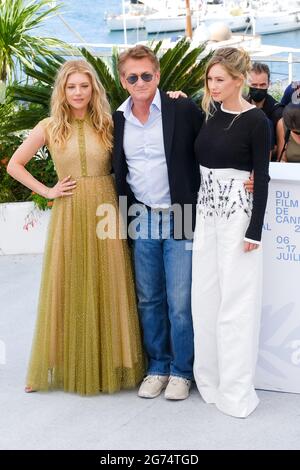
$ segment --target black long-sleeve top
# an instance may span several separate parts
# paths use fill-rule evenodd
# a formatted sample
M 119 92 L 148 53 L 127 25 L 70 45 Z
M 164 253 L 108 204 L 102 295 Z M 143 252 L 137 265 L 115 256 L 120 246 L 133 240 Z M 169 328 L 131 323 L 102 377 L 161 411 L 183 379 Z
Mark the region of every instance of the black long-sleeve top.
M 199 164 L 209 168 L 217 169 L 224 168 L 231 168 L 239 170 L 251 171 L 254 170 L 254 182 L 253 205 L 252 215 L 250 221 L 245 237 L 255 241 L 260 241 L 268 193 L 268 188 L 269 176 L 268 171 L 269 163 L 270 141 L 269 125 L 266 116 L 261 110 L 256 107 L 243 112 L 238 115 L 234 113 L 223 110 L 219 104 L 216 104 L 216 111 L 202 126 L 195 143 L 195 151 Z

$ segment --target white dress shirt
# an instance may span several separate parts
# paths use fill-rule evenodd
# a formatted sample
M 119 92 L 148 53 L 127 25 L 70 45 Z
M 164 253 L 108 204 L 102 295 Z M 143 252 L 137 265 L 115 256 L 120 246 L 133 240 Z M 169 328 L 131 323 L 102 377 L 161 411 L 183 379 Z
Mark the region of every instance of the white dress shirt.
M 149 117 L 146 123 L 142 124 L 132 113 L 132 100 L 130 96 L 117 110 L 123 112 L 125 120 L 124 137 L 123 145 L 128 167 L 127 181 L 137 200 L 151 207 L 155 208 L 160 207 L 165 208 L 171 206 L 171 200 L 166 159 L 164 147 L 162 122 L 161 101 L 159 90 L 157 90 L 154 98 L 151 104 Z

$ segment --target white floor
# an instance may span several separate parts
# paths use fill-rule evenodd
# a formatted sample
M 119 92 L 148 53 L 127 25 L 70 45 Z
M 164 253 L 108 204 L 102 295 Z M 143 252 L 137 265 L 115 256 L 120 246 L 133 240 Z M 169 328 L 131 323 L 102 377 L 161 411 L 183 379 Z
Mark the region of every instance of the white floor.
M 1 379 L 0 396 L 0 449 L 129 449 L 168 449 L 172 450 L 193 449 L 300 449 L 300 395 L 258 391 L 261 402 L 257 410 L 246 421 L 223 415 L 212 405 L 205 405 L 194 387 L 189 399 L 181 402 L 168 402 L 161 396 L 153 400 L 144 400 L 137 397 L 135 391 L 87 398 L 61 392 L 24 394 L 23 389 L 24 381 L 34 325 L 42 258 L 39 254 L 28 256 L 0 256 L 0 352 L 0 375 Z

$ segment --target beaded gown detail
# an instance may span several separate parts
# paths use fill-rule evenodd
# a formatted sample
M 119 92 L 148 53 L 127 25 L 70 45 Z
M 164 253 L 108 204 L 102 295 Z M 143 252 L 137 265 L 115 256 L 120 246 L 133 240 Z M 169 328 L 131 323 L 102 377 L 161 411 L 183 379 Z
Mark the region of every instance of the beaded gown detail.
M 135 387 L 143 377 L 143 357 L 130 255 L 126 241 L 119 238 L 98 238 L 98 225 L 101 221 L 101 204 L 113 205 L 118 215 L 118 205 L 111 165 L 110 154 L 104 149 L 88 119 L 73 121 L 71 135 L 63 149 L 49 142 L 47 128 L 51 118 L 41 121 L 47 137 L 47 142 L 59 180 L 69 175 L 78 183 L 73 195 L 54 199 L 44 257 L 37 320 L 26 384 L 36 390 L 60 389 L 85 395 L 90 395 L 102 392 L 112 393 L 121 389 Z

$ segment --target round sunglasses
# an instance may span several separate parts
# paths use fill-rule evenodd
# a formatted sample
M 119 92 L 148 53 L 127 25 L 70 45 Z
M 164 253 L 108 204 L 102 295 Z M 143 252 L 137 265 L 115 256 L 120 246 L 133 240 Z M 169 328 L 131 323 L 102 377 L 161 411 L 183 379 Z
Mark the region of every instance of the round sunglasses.
M 139 75 L 137 74 L 133 74 L 129 75 L 126 79 L 128 83 L 132 85 L 134 84 L 138 81 L 139 77 L 145 82 L 149 82 L 152 81 L 154 75 L 146 72 L 143 72 L 143 73 Z

